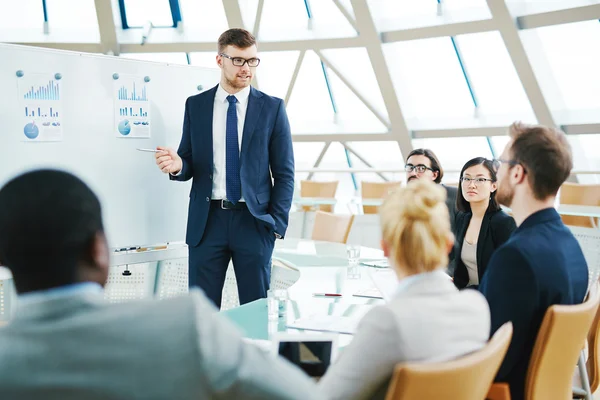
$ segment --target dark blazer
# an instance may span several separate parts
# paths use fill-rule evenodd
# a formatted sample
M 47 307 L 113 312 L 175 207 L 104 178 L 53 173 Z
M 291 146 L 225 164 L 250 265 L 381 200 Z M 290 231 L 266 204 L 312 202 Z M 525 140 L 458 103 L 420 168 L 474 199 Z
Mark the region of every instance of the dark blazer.
M 542 320 L 547 309 L 554 304 L 578 304 L 583 301 L 588 285 L 588 268 L 583 254 L 578 242 L 570 230 L 563 224 L 559 215 L 553 207 L 536 212 L 528 217 L 513 233 L 507 242 L 496 250 L 489 262 L 487 271 L 479 288 L 489 302 L 491 315 L 492 335 L 504 322 L 513 321 L 513 334 L 510 346 L 496 378 L 497 382 L 509 382 L 512 400 L 519 400 L 524 398 L 525 379 L 532 351 Z
M 449 210 L 451 227 L 452 232 L 454 232 L 455 226 L 455 221 L 457 212 L 456 207 L 457 188 L 452 186 L 446 186 L 442 184 L 442 186 L 447 192 L 446 204 Z
M 507 241 L 509 237 L 516 228 L 516 225 L 513 218 L 501 210 L 493 211 L 488 210 L 484 216 L 478 237 L 476 254 L 477 260 L 478 277 L 480 282 L 487 268 L 490 259 L 495 250 Z M 472 212 L 458 212 L 455 223 L 455 231 L 453 232 L 455 236 L 454 257 L 454 284 L 459 288 L 463 288 L 467 286 L 469 282 L 468 270 L 461 258 L 462 249 L 466 232 L 472 217 Z
M 283 237 L 286 232 L 294 189 L 294 160 L 291 133 L 283 100 L 269 96 L 251 87 L 244 126 L 240 156 L 240 172 L 242 193 L 251 214 L 269 229 Z M 178 151 L 183 161 L 183 168 L 180 175 L 169 177 L 173 180 L 186 181 L 193 178 L 189 204 L 186 243 L 191 246 L 197 246 L 202 238 L 209 210 L 213 183 L 213 120 L 214 100 L 217 86 L 209 90 L 188 98 L 186 102 L 182 139 Z

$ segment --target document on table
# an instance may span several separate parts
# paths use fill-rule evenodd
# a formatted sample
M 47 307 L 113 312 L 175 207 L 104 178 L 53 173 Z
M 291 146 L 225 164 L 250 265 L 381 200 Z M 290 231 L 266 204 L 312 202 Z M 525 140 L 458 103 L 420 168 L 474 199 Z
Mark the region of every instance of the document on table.
M 298 319 L 290 324 L 287 324 L 287 328 L 299 329 L 317 331 L 336 332 L 346 334 L 353 334 L 356 330 L 358 323 L 362 317 L 362 315 L 349 317 L 341 316 L 319 315 L 317 316 L 312 316 Z
M 390 267 L 389 263 L 387 259 L 364 259 L 360 261 L 360 264 L 363 265 L 370 267 L 379 268 L 388 268 Z
M 380 292 L 382 297 L 386 302 L 390 300 L 394 294 L 396 290 L 398 285 L 398 281 L 397 277 L 395 273 L 392 269 L 368 269 L 368 273 L 376 289 Z

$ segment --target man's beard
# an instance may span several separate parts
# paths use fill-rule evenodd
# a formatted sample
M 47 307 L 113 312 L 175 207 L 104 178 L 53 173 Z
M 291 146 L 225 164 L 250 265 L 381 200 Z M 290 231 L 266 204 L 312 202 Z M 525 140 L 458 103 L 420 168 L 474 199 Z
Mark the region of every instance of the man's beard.
M 510 208 L 514 197 L 514 187 L 506 183 L 504 184 L 499 184 L 498 189 L 496 195 L 496 201 L 500 204 Z
M 225 77 L 226 80 L 229 86 L 230 85 L 232 88 L 237 89 L 243 89 L 249 85 L 251 81 L 251 79 L 248 79 L 247 84 L 238 84 L 236 80 L 237 76 L 237 74 L 232 81 L 229 78 Z

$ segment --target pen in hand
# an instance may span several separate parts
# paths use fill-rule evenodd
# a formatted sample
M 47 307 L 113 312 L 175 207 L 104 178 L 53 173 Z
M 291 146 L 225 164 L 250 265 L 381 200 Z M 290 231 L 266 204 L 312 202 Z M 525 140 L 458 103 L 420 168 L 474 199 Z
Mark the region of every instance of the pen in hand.
M 313 293 L 313 296 L 318 297 L 342 297 L 342 294 L 332 293 Z

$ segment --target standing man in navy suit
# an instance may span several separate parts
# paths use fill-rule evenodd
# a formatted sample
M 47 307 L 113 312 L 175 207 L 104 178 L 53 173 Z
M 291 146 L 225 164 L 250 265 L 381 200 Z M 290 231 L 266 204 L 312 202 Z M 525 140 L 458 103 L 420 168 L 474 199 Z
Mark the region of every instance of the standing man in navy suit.
M 186 241 L 189 247 L 189 285 L 201 287 L 208 297 L 219 307 L 228 264 L 232 259 L 237 281 L 240 303 L 244 304 L 266 296 L 269 287 L 271 258 L 276 238 L 283 238 L 287 228 L 294 187 L 294 158 L 290 128 L 283 100 L 267 95 L 249 86 L 259 61 L 255 37 L 244 29 L 230 29 L 219 36 L 216 60 L 221 70 L 221 81 L 216 87 L 187 99 L 181 143 L 177 152 L 169 148 L 158 147 L 162 152 L 156 153 L 156 162 L 162 172 L 170 174 L 170 180 L 185 181 L 193 179 L 190 197 Z
M 501 164 L 497 173 L 498 185 L 496 198 L 499 203 L 511 208 L 517 228 L 506 242 L 495 251 L 491 258 L 479 288 L 489 303 L 491 315 L 491 331 L 492 335 L 504 322 L 513 321 L 513 335 L 509 348 L 495 380 L 509 383 L 512 400 L 525 399 L 525 382 L 532 352 L 544 315 L 549 307 L 556 304 L 568 305 L 581 303 L 584 299 L 588 284 L 588 269 L 584 256 L 576 238 L 564 224 L 554 207 L 555 198 L 560 187 L 570 174 L 573 163 L 569 144 L 564 133 L 551 128 L 514 123 L 509 129 L 510 139 L 499 160 Z

